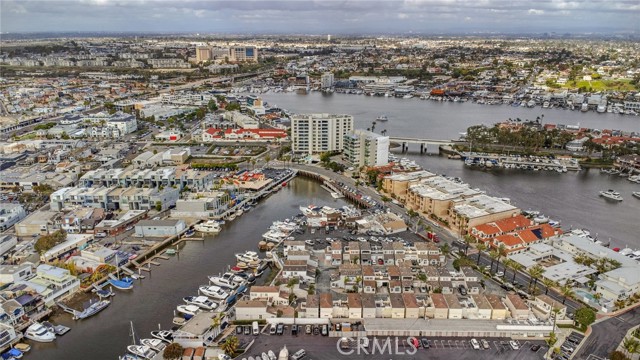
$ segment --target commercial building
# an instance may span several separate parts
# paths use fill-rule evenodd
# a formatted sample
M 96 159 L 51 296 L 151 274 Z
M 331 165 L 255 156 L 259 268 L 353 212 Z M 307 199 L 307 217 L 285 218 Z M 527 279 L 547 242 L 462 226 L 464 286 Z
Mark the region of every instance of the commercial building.
M 56 211 L 35 211 L 15 225 L 15 232 L 17 236 L 45 235 L 53 232 L 60 228 L 60 227 L 56 220 L 60 214 Z
M 229 60 L 233 62 L 258 62 L 258 49 L 253 46 L 236 46 L 229 49 Z
M 343 157 L 352 167 L 369 166 L 384 166 L 388 164 L 389 150 L 389 137 L 380 135 L 367 130 L 357 129 L 347 135 L 344 140 Z
M 211 60 L 212 58 L 212 48 L 208 46 L 198 46 L 200 47 L 196 47 L 196 60 L 198 63 Z
M 144 220 L 138 222 L 135 226 L 135 235 L 141 237 L 165 237 L 177 235 L 185 229 L 187 224 L 182 220 Z
M 291 118 L 292 150 L 297 153 L 310 154 L 316 154 L 324 152 L 342 151 L 344 147 L 344 139 L 353 129 L 353 117 L 349 115 L 325 114 L 303 114 L 301 115 L 295 115 Z

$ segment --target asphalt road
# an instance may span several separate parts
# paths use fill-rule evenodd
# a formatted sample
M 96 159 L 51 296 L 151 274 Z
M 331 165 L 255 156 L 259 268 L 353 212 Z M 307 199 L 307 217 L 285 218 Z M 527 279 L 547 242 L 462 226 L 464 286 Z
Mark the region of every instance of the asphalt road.
M 628 330 L 633 327 L 640 324 L 640 306 L 615 317 L 608 319 L 592 325 L 592 332 L 587 338 L 582 346 L 574 356 L 573 359 L 587 359 L 590 357 L 596 356 L 600 358 L 607 359 L 610 353 L 615 351 L 624 338 Z

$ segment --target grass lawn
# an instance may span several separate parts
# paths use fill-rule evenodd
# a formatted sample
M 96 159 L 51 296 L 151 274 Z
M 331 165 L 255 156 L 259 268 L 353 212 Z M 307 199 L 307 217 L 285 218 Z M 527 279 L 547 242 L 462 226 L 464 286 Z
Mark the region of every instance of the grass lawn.
M 18 140 L 31 140 L 36 138 L 36 134 L 35 132 L 32 132 L 25 134 L 18 138 Z
M 636 90 L 635 86 L 631 84 L 629 80 L 598 80 L 586 81 L 582 80 L 580 81 L 570 81 L 566 83 L 565 88 L 575 88 L 586 87 L 587 89 L 591 88 L 593 92 L 594 91 L 612 90 L 625 91 L 631 91 Z

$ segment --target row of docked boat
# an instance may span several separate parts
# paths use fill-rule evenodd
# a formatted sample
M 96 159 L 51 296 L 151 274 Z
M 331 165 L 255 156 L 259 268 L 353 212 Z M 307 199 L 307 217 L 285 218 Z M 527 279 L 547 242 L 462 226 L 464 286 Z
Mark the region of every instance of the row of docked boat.
M 198 294 L 181 298 L 185 304 L 177 304 L 176 311 L 179 315 L 174 318 L 174 324 L 181 325 L 199 313 L 208 311 L 223 312 L 230 308 L 246 291 L 249 285 L 255 283 L 257 277 L 261 276 L 268 263 L 261 260 L 256 252 L 246 251 L 247 252 L 235 254 L 238 265 L 232 267 L 225 273 L 208 277 L 209 283 L 198 287 Z M 135 337 L 132 345 L 127 346 L 127 354 L 120 357 L 121 360 L 152 359 L 174 340 L 174 331 L 160 330 L 151 332 L 152 339 L 141 339 L 137 344 Z

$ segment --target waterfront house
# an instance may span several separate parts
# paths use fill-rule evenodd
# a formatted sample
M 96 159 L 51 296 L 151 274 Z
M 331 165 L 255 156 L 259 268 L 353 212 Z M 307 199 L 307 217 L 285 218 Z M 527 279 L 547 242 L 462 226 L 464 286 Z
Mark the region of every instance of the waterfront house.
M 260 320 L 277 317 L 273 314 L 272 314 L 267 311 L 268 306 L 267 301 L 257 300 L 241 300 L 236 303 L 235 307 L 236 315 L 236 320 L 243 321 Z
M 45 302 L 48 306 L 52 306 L 56 301 L 60 301 L 76 292 L 80 286 L 80 282 L 77 277 L 71 275 L 69 270 L 45 264 L 40 264 L 36 270 L 36 276 L 28 280 L 23 280 L 18 282 L 30 287 L 43 296 Z

